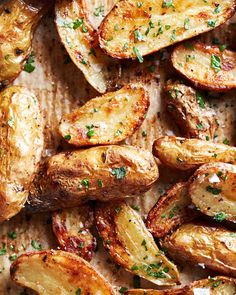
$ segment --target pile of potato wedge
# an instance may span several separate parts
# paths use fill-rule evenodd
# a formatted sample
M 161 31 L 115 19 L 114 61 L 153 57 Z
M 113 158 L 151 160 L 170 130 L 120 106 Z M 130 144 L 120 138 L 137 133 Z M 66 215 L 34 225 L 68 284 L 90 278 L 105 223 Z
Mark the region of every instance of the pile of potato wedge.
M 27 216 L 48 214 L 57 245 L 52 249 L 44 249 L 35 240 L 31 245 L 36 251 L 26 251 L 10 259 L 11 263 L 9 270 L 12 282 L 23 288 L 22 295 L 32 291 L 42 295 L 128 294 L 133 295 L 185 294 L 202 295 L 236 295 L 236 149 L 226 138 L 221 144 L 216 140 L 220 127 L 217 114 L 209 98 L 231 91 L 235 97 L 236 81 L 236 52 L 219 42 L 214 44 L 204 43 L 198 36 L 213 30 L 231 20 L 236 10 L 236 0 L 214 1 L 192 0 L 118 0 L 102 21 L 98 29 L 93 28 L 85 0 L 5 0 L 0 2 L 0 222 L 9 223 L 16 214 L 23 214 Z M 88 100 L 81 106 L 62 116 L 56 130 L 60 139 L 61 145 L 56 154 L 45 157 L 45 124 L 38 97 L 23 85 L 12 84 L 22 71 L 30 73 L 34 70 L 34 56 L 32 52 L 32 39 L 37 26 L 43 17 L 54 17 L 56 30 L 64 47 L 74 65 L 83 73 L 85 79 L 97 92 L 97 96 Z M 138 80 L 119 85 L 120 65 L 127 62 L 127 69 L 134 63 L 137 68 L 163 49 L 167 50 L 166 62 L 172 74 L 164 79 L 162 88 L 163 110 L 176 127 L 178 134 L 164 134 L 152 140 L 152 151 L 129 144 L 127 140 L 139 130 L 152 106 L 147 82 Z M 117 266 L 134 275 L 134 288 L 130 289 L 124 286 L 116 287 L 90 263 L 96 254 L 99 244 Z M 131 202 L 157 186 L 165 169 L 177 175 L 184 174 L 184 178 L 175 183 L 170 179 L 168 188 L 148 212 L 143 212 Z M 192 266 L 198 265 L 209 271 L 209 276 L 186 285 L 182 285 L 181 264 Z M 0 256 L 8 255 L 6 245 L 0 240 Z M 141 289 L 140 278 L 150 283 L 151 288 Z M 10 231 L 7 236 L 12 240 L 17 239 L 15 231 Z M 5 266 L 0 266 L 0 277 Z M 148 136 L 143 130 L 142 137 Z M 94 10 L 99 14 L 103 10 Z

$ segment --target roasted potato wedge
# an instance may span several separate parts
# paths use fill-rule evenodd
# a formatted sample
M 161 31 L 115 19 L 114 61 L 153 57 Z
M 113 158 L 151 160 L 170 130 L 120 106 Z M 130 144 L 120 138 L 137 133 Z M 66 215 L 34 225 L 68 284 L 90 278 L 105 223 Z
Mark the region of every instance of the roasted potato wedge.
M 169 136 L 159 137 L 154 143 L 153 146 L 153 154 L 157 157 L 166 165 L 176 169 L 185 170 L 193 169 L 197 168 L 201 165 L 210 162 L 217 162 L 236 163 L 236 148 L 225 144 L 220 144 L 212 142 L 202 140 L 198 139 L 187 139 L 179 137 Z
M 236 0 L 227 0 L 222 2 L 195 0 L 197 1 L 185 0 L 186 1 L 178 0 L 174 1 L 150 0 L 143 2 L 128 0 L 124 0 L 117 3 L 103 21 L 99 30 L 99 42 L 101 47 L 108 55 L 118 58 L 138 58 L 141 63 L 143 60 L 143 56 L 159 50 L 175 43 L 195 36 L 208 31 L 222 24 L 234 14 L 236 5 Z
M 196 87 L 201 87 L 201 88 L 219 91 L 233 89 L 231 88 L 236 88 L 236 53 L 229 50 L 222 50 L 217 46 L 210 46 L 205 44 L 199 43 L 193 43 L 193 46 L 187 46 L 181 45 L 175 48 L 171 58 L 174 68 L 192 82 L 193 82 Z
M 0 222 L 10 218 L 19 212 L 23 207 L 27 198 L 29 187 L 37 171 L 43 148 L 43 134 L 42 119 L 38 102 L 34 94 L 23 87 L 17 86 L 13 86 L 7 88 L 0 93 L 0 168 Z
M 196 171 L 192 178 L 189 188 L 189 194 L 191 197 L 192 201 L 201 212 L 214 218 L 214 220 L 219 221 L 227 220 L 229 221 L 236 222 L 236 197 L 235 193 L 236 189 L 236 166 L 234 165 L 222 163 L 210 163 L 202 166 Z
M 25 254 L 21 255 L 11 266 L 11 278 L 18 284 L 36 291 L 40 295 L 48 294 L 49 295 L 61 294 L 65 295 L 86 294 L 100 294 L 109 295 L 114 294 L 110 285 L 90 264 L 78 256 L 74 254 L 62 251 L 47 250 L 49 251 L 43 251 Z
M 114 261 L 125 268 L 125 269 L 158 285 L 175 285 L 179 280 L 179 274 L 176 266 L 167 259 L 159 250 L 153 238 L 146 228 L 140 216 L 137 212 L 124 202 L 112 202 L 114 203 L 99 204 L 95 210 L 95 218 L 98 231 L 103 240 L 104 247 L 107 249 Z
M 192 204 L 191 199 L 188 193 L 188 183 L 177 183 L 172 187 L 162 196 L 160 198 L 148 214 L 146 224 L 150 232 L 157 238 L 163 237 L 171 231 L 185 222 L 190 221 L 198 215 L 197 211 L 192 208 Z
M 62 250 L 74 253 L 78 255 L 88 261 L 92 259 L 96 246 L 96 240 L 91 233 L 90 229 L 93 225 L 94 221 L 94 213 L 93 208 L 91 204 L 87 203 L 79 207 L 67 209 L 59 212 L 54 212 L 52 220 L 53 230 L 57 238 L 59 243 Z
M 118 67 L 116 70 L 116 62 L 105 56 L 101 50 L 96 44 L 97 42 L 96 32 L 89 21 L 87 8 L 85 6 L 85 1 L 81 0 L 57 0 L 55 8 L 55 21 L 58 32 L 62 42 L 75 65 L 81 70 L 89 83 L 100 93 L 105 93 L 109 88 L 112 81 L 109 80 L 111 76 L 111 72 L 118 73 Z
M 115 92 L 108 93 L 100 97 L 89 100 L 85 105 L 62 118 L 60 123 L 59 130 L 62 136 L 71 144 L 78 146 L 105 144 L 114 144 L 123 140 L 134 133 L 135 131 L 142 123 L 149 106 L 149 98 L 148 94 L 142 86 L 128 85 Z
M 168 81 L 168 82 L 165 88 L 166 93 L 166 97 L 165 101 L 167 110 L 172 116 L 175 121 L 178 125 L 181 132 L 183 132 L 182 136 L 189 138 L 197 138 L 207 140 L 214 138 L 215 132 L 218 126 L 216 122 L 215 113 L 213 109 L 210 109 L 208 103 L 203 99 L 202 95 L 191 87 L 187 86 L 183 84 L 178 81 Z
M 49 4 L 44 0 L 34 1 L 36 0 L 28 0 L 27 2 L 22 0 L 12 0 L 8 1 L 4 1 L 0 6 L 0 89 L 9 84 L 19 75 L 23 68 L 23 64 L 29 55 L 31 50 L 31 44 L 34 31 L 41 17 L 47 9 L 46 8 Z
M 107 146 L 94 147 L 86 150 L 80 150 L 69 152 L 61 153 L 52 157 L 49 161 L 44 175 L 38 185 L 38 189 L 31 192 L 29 208 L 32 211 L 45 211 L 73 207 L 77 206 L 89 200 L 94 199 L 102 201 L 108 201 L 112 199 L 117 199 L 140 194 L 146 192 L 159 177 L 158 168 L 152 155 L 146 150 L 131 146 L 119 146 L 111 145 Z
M 235 295 L 236 289 L 236 280 L 232 278 L 222 276 L 219 276 L 215 277 L 211 277 L 207 279 L 204 279 L 195 281 L 188 286 L 179 289 L 159 290 L 151 290 L 149 289 L 145 290 L 139 289 L 129 290 L 124 294 L 128 295 L 177 295 L 175 294 L 182 295 L 195 295 L 199 294 L 220 295 Z
M 230 276 L 236 277 L 236 232 L 231 231 L 222 227 L 217 227 L 213 225 L 205 225 L 198 223 L 186 223 L 177 229 L 177 231 L 166 237 L 162 242 L 162 246 L 168 251 L 168 255 L 177 261 L 187 262 L 195 264 L 203 264 L 208 268 Z

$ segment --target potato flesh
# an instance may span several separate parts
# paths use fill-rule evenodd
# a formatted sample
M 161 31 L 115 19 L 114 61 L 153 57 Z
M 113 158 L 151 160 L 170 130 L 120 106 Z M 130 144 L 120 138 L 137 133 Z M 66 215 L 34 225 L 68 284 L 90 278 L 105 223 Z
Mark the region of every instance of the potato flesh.
M 204 44 L 198 43 L 193 43 L 192 46 L 187 46 L 181 45 L 176 48 L 173 52 L 172 57 L 172 63 L 176 70 L 182 74 L 197 86 L 207 89 L 218 90 L 226 90 L 231 89 L 236 87 L 236 53 L 228 50 L 220 50 L 220 48 L 215 46 L 209 46 Z M 212 58 L 219 58 L 219 69 L 215 68 L 212 62 Z
M 43 136 L 42 119 L 37 99 L 34 94 L 30 92 L 25 88 L 18 86 L 11 86 L 0 93 L 0 146 L 1 150 L 0 157 L 0 222 L 10 218 L 19 212 L 23 207 L 28 195 L 29 187 L 38 168 L 39 161 L 40 161 L 43 148 Z
M 89 83 L 100 93 L 105 93 L 109 88 L 111 83 L 110 79 L 111 71 L 118 74 L 115 68 L 116 64 L 108 57 L 105 56 L 99 48 L 95 46 L 96 40 L 96 33 L 89 21 L 87 13 L 87 9 L 85 6 L 85 2 L 81 0 L 77 1 L 78 0 L 69 1 L 71 0 L 57 0 L 56 3 L 55 10 L 56 14 L 55 19 L 57 29 L 62 42 L 75 65 L 81 70 Z
M 93 225 L 94 218 L 93 213 L 93 208 L 91 204 L 86 204 L 79 207 L 69 209 L 54 213 L 52 221 L 53 223 L 53 230 L 57 238 L 62 250 L 74 253 L 78 255 L 88 261 L 92 259 L 96 246 L 96 240 L 91 233 L 90 229 Z
M 61 251 L 44 251 L 26 254 L 21 255 L 11 266 L 11 277 L 19 285 L 27 287 L 35 291 L 40 295 L 76 295 L 79 289 L 82 292 L 77 294 L 94 294 L 98 295 L 100 294 L 109 295 L 113 294 L 112 288 L 105 279 L 90 266 L 86 261 L 74 254 Z
M 100 204 L 95 211 L 95 217 L 98 230 L 100 235 L 103 239 L 104 246 L 108 250 L 114 261 L 128 270 L 158 285 L 173 285 L 177 283 L 179 279 L 179 275 L 176 266 L 169 261 L 159 250 L 154 240 L 144 224 L 139 214 L 124 202 L 118 202 L 111 204 Z
M 233 15 L 236 3 L 234 0 L 227 0 L 223 2 L 207 1 L 207 2 L 200 0 L 195 1 L 187 0 L 179 0 L 173 1 L 174 7 L 169 5 L 169 1 L 160 1 L 151 0 L 140 3 L 139 1 L 126 0 L 117 3 L 103 21 L 100 27 L 99 40 L 100 46 L 110 55 L 117 58 L 136 58 L 139 54 L 143 56 L 159 50 L 177 42 L 187 39 L 208 31 L 221 24 Z M 218 13 L 215 12 L 219 4 L 221 9 Z
M 0 88 L 4 87 L 10 83 L 18 76 L 22 69 L 23 63 L 29 54 L 31 49 L 31 43 L 33 35 L 33 31 L 42 15 L 42 7 L 34 8 L 20 0 L 11 0 L 0 5 Z
M 166 165 L 176 169 L 185 170 L 197 168 L 201 165 L 206 163 L 213 162 L 217 162 L 236 163 L 236 148 L 229 146 L 225 144 L 219 144 L 208 141 L 197 139 L 187 139 L 179 137 L 169 136 L 159 137 L 154 143 L 153 146 L 153 154 L 157 157 Z
M 213 139 L 217 128 L 216 119 L 214 110 L 209 108 L 208 102 L 199 103 L 198 98 L 199 93 L 193 89 L 193 88 L 180 83 L 180 82 L 169 81 L 165 88 L 166 92 L 166 96 L 165 101 L 167 110 L 172 116 L 176 123 L 178 124 L 180 131 L 184 133 L 183 136 L 190 138 L 197 138 L 205 140 L 208 139 Z
M 62 136 L 65 138 L 69 136 L 68 142 L 73 145 L 80 146 L 103 144 L 114 144 L 123 140 L 134 133 L 136 129 L 140 126 L 148 109 L 149 103 L 149 98 L 147 93 L 142 86 L 128 85 L 115 92 L 108 93 L 103 96 L 92 99 L 79 109 L 75 110 L 70 114 L 64 116 L 60 123 L 59 130 Z M 91 127 L 94 133 L 90 136 Z
M 236 277 L 236 233 L 221 227 L 217 227 L 208 225 L 204 225 L 196 223 L 186 223 L 179 228 L 172 234 L 166 237 L 162 243 L 162 246 L 166 248 L 169 256 L 178 261 L 187 262 L 195 264 L 203 264 L 208 268 L 233 277 Z
M 192 201 L 199 209 L 203 213 L 212 217 L 216 218 L 222 215 L 223 220 L 225 219 L 231 221 L 236 222 L 236 197 L 235 193 L 236 189 L 236 166 L 234 165 L 222 163 L 212 163 L 210 164 L 206 164 L 200 167 L 195 173 L 189 187 L 189 194 L 191 197 Z
M 140 194 L 146 192 L 159 177 L 158 168 L 151 153 L 146 150 L 126 145 L 122 146 L 111 145 L 107 146 L 94 147 L 86 150 L 80 150 L 69 152 L 61 153 L 54 156 L 49 160 L 45 174 L 38 184 L 38 190 L 31 192 L 28 208 L 31 211 L 47 211 L 78 206 L 83 203 L 92 199 L 103 201 L 108 201 L 112 199 L 118 199 Z

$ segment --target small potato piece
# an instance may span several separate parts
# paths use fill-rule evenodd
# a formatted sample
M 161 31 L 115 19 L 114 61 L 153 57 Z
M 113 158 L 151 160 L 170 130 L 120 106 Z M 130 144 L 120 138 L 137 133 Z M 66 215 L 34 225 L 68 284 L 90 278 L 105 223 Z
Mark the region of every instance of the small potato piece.
M 11 0 L 3 2 L 0 6 L 0 89 L 9 84 L 19 75 L 23 67 L 24 62 L 30 53 L 33 33 L 38 23 L 46 9 L 47 1 L 43 0 L 39 0 L 37 3 L 33 0 L 28 0 L 27 3 L 22 0 Z M 31 6 L 31 1 L 37 5 Z
M 94 221 L 94 214 L 92 205 L 88 203 L 79 207 L 67 209 L 59 212 L 55 212 L 52 220 L 53 230 L 57 238 L 62 250 L 74 253 L 78 255 L 88 261 L 92 259 L 96 246 L 96 241 L 95 237 L 91 234 L 90 229 L 93 225 Z
M 78 146 L 105 144 L 114 144 L 123 140 L 134 133 L 142 123 L 149 106 L 149 98 L 148 94 L 142 86 L 128 85 L 115 92 L 108 93 L 102 96 L 90 100 L 82 107 L 63 117 L 60 123 L 59 130 L 62 136 L 71 144 Z
M 222 276 L 218 276 L 212 278 L 199 280 L 195 281 L 188 286 L 179 289 L 159 290 L 151 290 L 149 289 L 145 290 L 139 289 L 129 290 L 124 294 L 129 295 L 178 295 L 194 295 L 198 294 L 221 295 L 235 295 L 236 289 L 236 280 L 232 278 Z
M 217 162 L 236 163 L 236 148 L 225 144 L 218 144 L 213 142 L 196 139 L 188 139 L 179 137 L 169 136 L 159 137 L 154 143 L 153 146 L 153 154 L 160 159 L 162 163 L 173 168 L 184 170 L 195 169 L 199 167 L 200 165 L 211 162 Z
M 205 32 L 209 31 L 227 21 L 235 12 L 236 0 L 227 0 L 218 2 L 211 0 L 207 1 L 197 0 L 177 0 L 173 1 L 153 0 L 142 1 L 141 5 L 139 0 L 124 0 L 117 3 L 103 21 L 99 29 L 99 41 L 100 45 L 108 55 L 118 58 L 138 58 L 140 62 L 143 62 L 143 56 L 159 50 L 180 41 L 191 38 Z
M 191 197 L 192 201 L 199 209 L 203 213 L 214 218 L 214 220 L 221 222 L 221 221 L 226 220 L 236 222 L 236 166 L 234 165 L 222 163 L 210 163 L 202 166 L 195 172 L 190 183 L 189 190 L 189 194 Z
M 109 295 L 114 294 L 110 285 L 90 264 L 78 256 L 74 254 L 62 251 L 47 250 L 49 251 L 43 251 L 25 254 L 21 255 L 11 266 L 10 273 L 11 271 L 11 277 L 18 285 L 29 288 L 35 291 L 40 295 L 53 295 L 58 294 L 69 295 L 82 294 L 80 295 L 91 294 L 100 294 Z
M 197 138 L 206 140 L 213 139 L 217 128 L 218 127 L 216 123 L 214 110 L 209 108 L 208 103 L 204 101 L 204 100 L 200 93 L 194 90 L 193 88 L 180 83 L 179 81 L 168 81 L 165 90 L 167 95 L 165 101 L 167 110 L 172 116 L 175 121 L 178 125 L 183 136 L 189 138 Z
M 125 269 L 158 285 L 175 285 L 179 280 L 179 274 L 176 266 L 167 259 L 159 250 L 152 236 L 145 226 L 140 215 L 124 202 L 115 202 L 106 204 L 102 203 L 97 205 L 95 212 L 95 218 L 98 231 L 103 240 L 104 247 L 107 249 L 114 261 L 125 268 Z
M 166 237 L 161 244 L 168 251 L 168 255 L 174 259 L 174 260 L 196 264 L 202 264 L 211 269 L 230 276 L 236 277 L 236 233 L 225 228 L 212 225 L 205 225 L 198 223 L 186 223 L 177 229 L 177 231 Z
M 10 218 L 18 213 L 23 207 L 27 198 L 29 187 L 37 171 L 43 148 L 43 136 L 42 119 L 39 106 L 37 99 L 33 93 L 29 92 L 26 88 L 18 86 L 13 86 L 6 89 L 0 93 L 0 180 L 0 222 Z
M 190 205 L 192 204 L 191 199 L 188 193 L 188 183 L 178 183 L 170 188 L 167 193 L 160 197 L 160 198 L 154 206 L 150 211 L 147 218 L 146 224 L 150 232 L 157 238 L 163 237 L 171 231 L 185 222 L 190 221 L 197 216 L 197 211 L 189 208 Z
M 236 88 L 236 53 L 228 50 L 222 50 L 217 46 L 210 46 L 205 44 L 199 43 L 193 43 L 193 46 L 187 46 L 181 45 L 175 48 L 171 58 L 174 68 L 192 82 L 193 82 L 196 87 L 200 87 L 206 89 L 218 91 L 227 90 L 234 88 Z
M 109 88 L 111 83 L 110 78 L 112 73 L 116 73 L 118 76 L 118 70 L 115 68 L 116 64 L 112 59 L 104 55 L 100 48 L 96 45 L 97 41 L 96 32 L 89 21 L 88 14 L 88 10 L 83 0 L 57 0 L 55 7 L 55 21 L 58 32 L 62 42 L 75 65 L 81 70 L 89 83 L 100 93 L 105 93 Z
M 120 146 L 110 145 L 90 148 L 90 149 L 61 153 L 54 156 L 49 160 L 44 177 L 39 181 L 37 189 L 31 193 L 29 208 L 30 211 L 45 211 L 73 207 L 77 206 L 89 200 L 94 199 L 102 201 L 108 201 L 112 199 L 118 199 L 130 196 L 141 194 L 147 191 L 159 176 L 158 168 L 151 153 L 143 149 L 131 146 Z

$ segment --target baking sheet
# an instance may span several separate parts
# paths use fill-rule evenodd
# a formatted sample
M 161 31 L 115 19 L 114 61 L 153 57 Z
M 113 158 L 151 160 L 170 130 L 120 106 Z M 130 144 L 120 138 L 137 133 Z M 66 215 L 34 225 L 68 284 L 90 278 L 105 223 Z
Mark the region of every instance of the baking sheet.
M 82 74 L 72 62 L 67 63 L 68 56 L 59 40 L 53 20 L 53 12 L 50 12 L 41 22 L 35 34 L 33 45 L 36 62 L 36 70 L 30 74 L 23 72 L 13 84 L 26 86 L 38 96 L 43 114 L 45 127 L 45 142 L 44 157 L 49 156 L 61 149 L 61 139 L 58 135 L 57 126 L 62 114 L 67 113 L 84 103 L 89 99 L 99 94 L 87 83 Z M 176 76 L 175 72 L 171 69 L 168 58 L 171 47 L 144 59 L 146 60 L 142 65 L 136 62 L 129 62 L 121 63 L 117 75 L 114 79 L 114 87 L 119 87 L 131 81 L 139 81 L 144 82 L 150 94 L 151 104 L 147 116 L 141 127 L 133 136 L 126 140 L 127 143 L 151 150 L 154 139 L 162 135 L 180 134 L 175 124 L 166 113 L 163 106 L 163 98 L 162 87 L 167 78 Z M 9 277 L 9 266 L 11 262 L 8 258 L 14 253 L 18 255 L 25 252 L 34 250 L 31 244 L 33 239 L 42 244 L 43 249 L 57 248 L 57 244 L 51 229 L 50 214 L 35 215 L 31 217 L 27 216 L 23 212 L 0 226 L 0 250 L 2 243 L 6 243 L 7 254 L 0 257 L 0 295 L 15 295 L 20 293 L 23 289 L 16 286 L 11 281 Z M 231 91 L 210 99 L 210 103 L 214 108 L 218 116 L 220 127 L 216 141 L 221 142 L 227 137 L 234 146 L 236 138 L 235 130 L 236 110 L 236 91 Z M 128 201 L 141 207 L 141 213 L 144 217 L 165 189 L 172 184 L 189 176 L 184 172 L 177 172 L 160 165 L 160 178 L 148 193 Z M 114 264 L 100 244 L 91 263 L 106 277 L 118 290 L 122 286 L 133 287 L 133 275 Z M 228 44 L 230 49 L 236 49 L 236 27 L 235 18 L 230 22 L 213 31 L 200 37 L 204 42 L 211 42 L 215 36 L 223 43 Z M 182 284 L 196 279 L 205 277 L 211 273 L 199 267 L 180 266 Z M 87 4 L 93 26 L 97 28 L 103 17 L 94 17 L 94 9 L 104 4 L 104 15 L 113 5 L 115 1 L 97 1 L 89 0 Z M 7 233 L 14 230 L 17 234 L 17 240 L 8 239 Z M 141 287 L 147 287 L 158 288 L 158 287 L 141 279 Z M 150 65 L 156 65 L 155 73 L 151 73 L 148 69 Z M 147 137 L 142 136 L 143 131 L 147 131 Z M 58 286 L 58 294 L 60 294 L 60 286 Z M 216 96 L 211 93 L 211 97 Z

